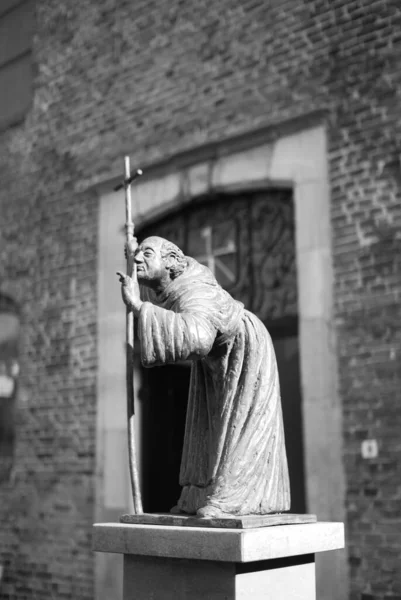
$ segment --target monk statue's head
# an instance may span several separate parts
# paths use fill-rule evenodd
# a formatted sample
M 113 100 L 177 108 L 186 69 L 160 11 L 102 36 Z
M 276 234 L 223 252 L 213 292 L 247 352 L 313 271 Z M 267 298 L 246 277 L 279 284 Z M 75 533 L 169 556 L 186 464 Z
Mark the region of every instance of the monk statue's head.
M 184 254 L 176 245 L 161 237 L 153 236 L 144 240 L 137 248 L 134 259 L 137 267 L 137 274 L 139 282 L 150 287 L 165 285 L 170 281 L 180 275 L 185 269 L 187 265 L 187 260 Z

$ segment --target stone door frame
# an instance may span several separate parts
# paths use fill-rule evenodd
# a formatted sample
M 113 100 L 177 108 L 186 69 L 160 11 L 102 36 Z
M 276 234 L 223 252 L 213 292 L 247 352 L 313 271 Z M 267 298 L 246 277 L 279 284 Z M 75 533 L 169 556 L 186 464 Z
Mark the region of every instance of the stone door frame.
M 345 478 L 342 457 L 342 408 L 338 390 L 338 372 L 333 312 L 333 276 L 327 141 L 325 124 L 321 123 L 279 131 L 270 129 L 194 150 L 158 165 L 152 165 L 146 170 L 147 178 L 136 184 L 133 192 L 135 221 L 142 223 L 158 218 L 189 203 L 194 199 L 214 193 L 278 187 L 291 187 L 294 195 L 297 268 L 300 359 L 304 437 L 306 499 L 309 512 L 317 514 L 319 520 L 345 521 Z M 127 506 L 129 492 L 126 484 L 110 487 L 108 471 L 112 468 L 110 450 L 117 428 L 122 433 L 123 419 L 117 417 L 110 403 L 110 397 L 123 392 L 124 381 L 124 359 L 118 340 L 124 340 L 124 323 L 119 292 L 110 295 L 110 278 L 122 264 L 122 257 L 123 193 L 107 192 L 100 193 L 98 338 L 99 360 L 98 389 L 98 476 L 97 480 L 98 518 L 115 515 L 109 507 Z M 348 582 L 345 552 L 319 556 L 317 568 L 318 596 L 321 600 L 342 600 L 347 598 Z M 121 359 L 120 372 L 110 368 L 109 359 L 113 351 Z M 114 496 L 113 502 L 107 501 L 107 494 Z M 126 476 L 125 466 L 121 478 Z M 108 190 L 113 188 L 109 181 Z

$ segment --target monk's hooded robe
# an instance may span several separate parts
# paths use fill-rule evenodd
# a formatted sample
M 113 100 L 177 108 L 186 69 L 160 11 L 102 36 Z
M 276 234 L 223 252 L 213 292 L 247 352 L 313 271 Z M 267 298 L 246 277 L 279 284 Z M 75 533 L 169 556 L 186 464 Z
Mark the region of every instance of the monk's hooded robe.
M 180 473 L 181 494 L 177 507 L 184 513 L 195 514 L 199 508 L 208 507 L 233 515 L 264 514 L 289 510 L 290 506 L 289 480 L 285 446 L 277 365 L 271 339 L 262 322 L 222 289 L 209 269 L 189 257 L 186 269 L 170 283 L 159 296 L 147 288 L 142 295 L 144 300 L 138 319 L 142 363 L 146 368 L 191 359 L 192 365 L 183 452 Z

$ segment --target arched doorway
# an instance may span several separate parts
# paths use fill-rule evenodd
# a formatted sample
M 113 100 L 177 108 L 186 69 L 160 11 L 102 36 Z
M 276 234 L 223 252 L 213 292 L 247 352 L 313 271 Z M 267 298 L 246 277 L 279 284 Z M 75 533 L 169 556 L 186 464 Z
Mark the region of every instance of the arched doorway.
M 17 307 L 13 300 L 6 296 L 0 294 L 0 483 L 8 479 L 11 471 L 14 457 L 15 423 L 14 417 L 19 369 L 18 342 L 20 322 Z
M 305 494 L 301 395 L 298 340 L 297 291 L 294 229 L 294 210 L 291 190 L 254 191 L 238 194 L 220 194 L 190 205 L 138 230 L 139 241 L 150 235 L 159 235 L 176 243 L 186 254 L 194 257 L 211 268 L 222 286 L 262 320 L 271 334 L 275 347 L 280 375 L 286 442 L 290 473 L 293 512 L 306 512 Z M 180 490 L 178 480 L 189 380 L 189 366 L 183 365 L 143 370 L 141 397 L 143 401 L 143 436 L 142 441 L 143 471 L 145 475 L 143 492 L 145 510 L 150 512 L 167 511 L 176 503 Z

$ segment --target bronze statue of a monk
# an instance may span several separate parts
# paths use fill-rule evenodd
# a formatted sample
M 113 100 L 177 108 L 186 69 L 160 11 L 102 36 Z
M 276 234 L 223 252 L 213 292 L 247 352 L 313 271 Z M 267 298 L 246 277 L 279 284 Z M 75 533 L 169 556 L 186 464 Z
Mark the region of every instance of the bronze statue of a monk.
M 146 367 L 175 363 L 184 360 L 192 360 L 192 367 L 183 452 L 180 473 L 181 496 L 173 510 L 210 518 L 231 515 L 265 514 L 286 511 L 290 509 L 290 492 L 277 365 L 271 338 L 261 321 L 230 296 L 218 283 L 210 270 L 192 258 L 185 256 L 179 248 L 163 238 L 149 237 L 139 245 L 134 254 L 139 284 L 119 272 L 123 299 L 138 318 L 142 363 Z

